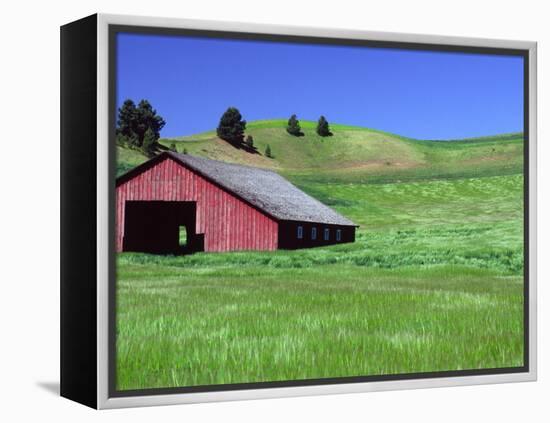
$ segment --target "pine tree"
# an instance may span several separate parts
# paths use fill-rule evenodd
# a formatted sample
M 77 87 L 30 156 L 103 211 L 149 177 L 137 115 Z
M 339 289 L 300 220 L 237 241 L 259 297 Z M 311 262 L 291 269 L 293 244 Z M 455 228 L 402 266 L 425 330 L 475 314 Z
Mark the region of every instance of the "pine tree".
M 137 110 L 135 104 L 131 99 L 127 99 L 118 110 L 117 127 L 117 134 L 130 138 L 134 133 L 134 128 L 137 115 Z
M 145 133 L 150 129 L 154 136 L 156 142 L 160 137 L 160 130 L 164 127 L 165 123 L 164 119 L 158 115 L 156 111 L 147 100 L 141 100 L 136 109 L 137 116 L 136 119 L 136 124 L 134 130 L 140 141 L 140 146 L 144 144 Z
M 324 137 L 332 135 L 330 131 L 329 124 L 325 117 L 324 116 L 320 116 L 317 126 L 316 130 L 317 134 L 323 137 Z
M 246 146 L 252 149 L 253 147 L 254 149 L 254 141 L 252 136 L 250 135 L 249 134 L 246 138 L 245 142 Z
M 136 147 L 143 147 L 145 133 L 150 128 L 155 138 L 155 142 L 159 139 L 161 130 L 165 124 L 165 120 L 161 117 L 147 100 L 141 100 L 137 107 L 131 99 L 126 99 L 118 111 L 117 124 L 116 132 L 117 136 L 117 143 L 121 144 L 125 144 Z
M 303 135 L 299 122 L 296 115 L 294 114 L 289 118 L 288 122 L 287 129 L 286 129 L 288 133 L 294 136 L 299 136 Z
M 175 143 L 171 143 L 170 148 L 170 149 L 172 152 L 176 152 L 177 154 L 177 150 L 176 145 Z
M 273 158 L 272 152 L 270 147 L 271 146 L 267 145 L 265 151 L 265 156 L 269 158 Z
M 234 144 L 239 144 L 243 142 L 244 135 L 244 131 L 246 127 L 246 121 L 242 119 L 242 116 L 238 109 L 234 107 L 229 107 L 224 113 L 221 118 L 217 130 L 217 135 L 222 139 Z
M 144 134 L 142 148 L 143 152 L 150 157 L 154 155 L 155 153 L 156 148 L 157 144 L 157 139 L 154 132 L 151 128 L 148 128 L 145 132 Z

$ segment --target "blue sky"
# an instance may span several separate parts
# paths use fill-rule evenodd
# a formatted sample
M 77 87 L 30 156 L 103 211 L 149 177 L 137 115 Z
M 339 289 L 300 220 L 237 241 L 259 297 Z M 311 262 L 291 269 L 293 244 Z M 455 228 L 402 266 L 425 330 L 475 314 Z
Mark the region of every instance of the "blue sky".
M 299 119 L 316 120 L 322 113 L 330 122 L 369 127 L 421 139 L 451 139 L 523 131 L 523 61 L 522 57 L 405 50 L 203 38 L 182 36 L 158 36 L 120 33 L 117 39 L 117 108 L 127 97 L 135 100 L 148 99 L 167 123 L 162 132 L 163 137 L 189 135 L 213 129 L 228 106 L 236 106 L 247 121 L 288 117 L 296 113 Z

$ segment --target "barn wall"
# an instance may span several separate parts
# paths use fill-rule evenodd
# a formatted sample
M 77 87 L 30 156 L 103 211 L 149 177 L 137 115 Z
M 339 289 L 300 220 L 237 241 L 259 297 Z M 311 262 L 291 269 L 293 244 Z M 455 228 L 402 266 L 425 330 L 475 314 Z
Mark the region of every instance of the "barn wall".
M 347 226 L 317 223 L 288 221 L 282 221 L 279 225 L 279 232 L 278 236 L 280 249 L 293 249 L 308 248 L 335 244 L 355 242 L 355 232 L 356 228 L 353 226 Z M 298 226 L 302 226 L 303 234 L 301 240 L 297 236 L 297 232 Z M 317 231 L 317 236 L 314 241 L 311 236 L 311 231 L 314 226 Z M 329 240 L 324 240 L 324 230 L 329 228 Z M 341 236 L 340 241 L 336 240 L 336 231 L 341 229 Z
M 184 167 L 170 158 L 166 158 L 133 178 L 120 184 L 116 190 L 116 252 L 122 251 L 124 228 L 124 201 L 141 200 L 174 201 L 197 201 L 197 210 L 196 233 L 204 233 L 204 245 L 205 251 L 215 252 L 241 250 L 276 250 L 278 245 L 278 226 L 277 222 L 193 172 Z

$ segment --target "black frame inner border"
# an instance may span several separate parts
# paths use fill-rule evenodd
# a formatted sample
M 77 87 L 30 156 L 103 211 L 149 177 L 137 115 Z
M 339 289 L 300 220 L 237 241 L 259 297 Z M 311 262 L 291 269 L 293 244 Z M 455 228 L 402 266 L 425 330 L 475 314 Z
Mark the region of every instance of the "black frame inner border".
M 108 63 L 109 155 L 108 171 L 109 175 L 108 199 L 109 213 L 109 229 L 108 334 L 108 398 L 191 393 L 309 386 L 436 378 L 522 373 L 529 372 L 529 138 L 529 50 L 488 47 L 477 47 L 442 44 L 352 39 L 326 37 L 265 34 L 249 32 L 242 32 L 109 24 L 108 29 Z M 151 388 L 131 390 L 116 390 L 116 263 L 115 242 L 116 148 L 115 144 L 116 106 L 116 81 L 117 69 L 116 65 L 117 49 L 116 36 L 120 33 L 127 33 L 149 35 L 201 37 L 223 39 L 261 41 L 363 47 L 386 48 L 406 50 L 448 52 L 508 56 L 518 56 L 523 58 L 524 121 L 523 125 L 524 143 L 524 285 L 524 365 L 519 367 L 476 369 L 381 375 L 257 382 L 165 388 Z

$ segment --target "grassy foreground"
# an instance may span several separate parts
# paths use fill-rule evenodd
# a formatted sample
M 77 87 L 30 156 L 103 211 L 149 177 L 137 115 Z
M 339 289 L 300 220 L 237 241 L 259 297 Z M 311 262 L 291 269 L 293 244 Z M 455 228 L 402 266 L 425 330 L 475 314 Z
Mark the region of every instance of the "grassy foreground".
M 313 378 L 521 366 L 523 357 L 523 269 L 521 175 L 474 179 L 387 185 L 314 186 L 318 196 L 363 224 L 355 243 L 322 248 L 271 252 L 202 253 L 181 257 L 126 253 L 119 255 L 117 270 L 117 388 L 131 389 Z
M 504 276 L 490 271 L 447 266 L 428 268 L 404 268 L 392 271 L 345 265 L 323 265 L 305 269 L 285 268 L 268 268 L 264 266 L 204 268 L 159 267 L 153 264 L 132 265 L 130 260 L 119 274 L 118 297 L 118 356 L 117 381 L 119 389 L 132 389 L 383 374 L 520 366 L 522 362 L 522 277 Z

